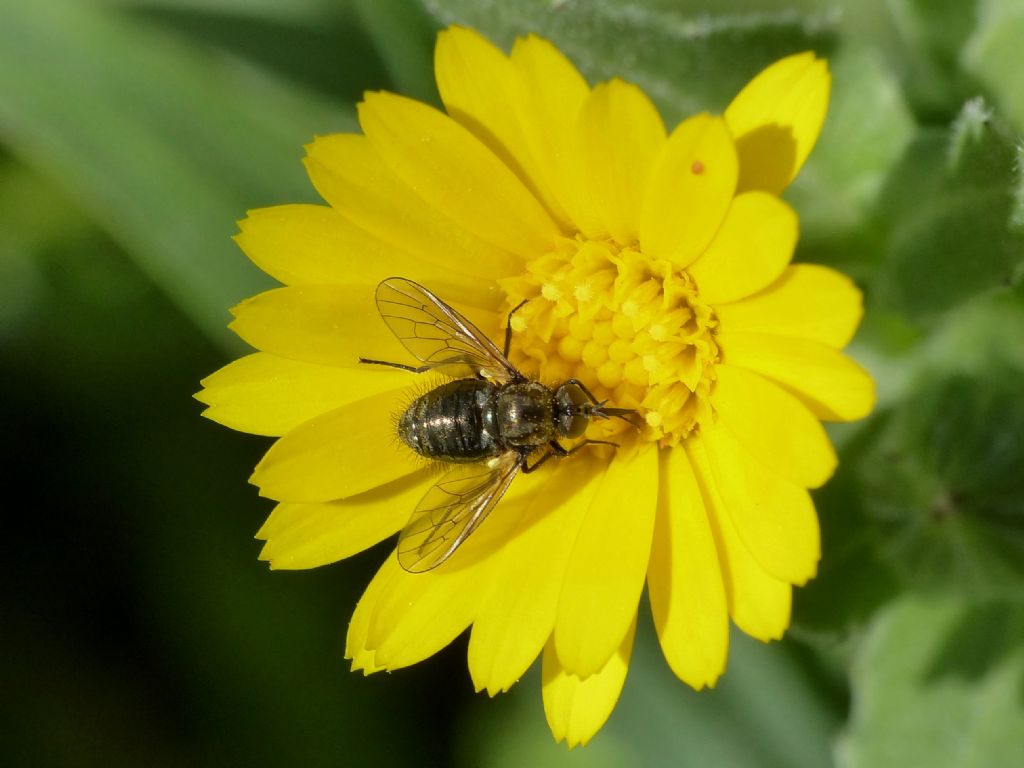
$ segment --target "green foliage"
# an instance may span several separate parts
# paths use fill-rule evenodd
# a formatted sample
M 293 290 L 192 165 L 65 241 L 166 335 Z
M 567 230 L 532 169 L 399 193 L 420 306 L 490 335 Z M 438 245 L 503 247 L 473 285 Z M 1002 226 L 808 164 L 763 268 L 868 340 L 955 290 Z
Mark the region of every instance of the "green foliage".
M 968 101 L 950 128 L 922 130 L 894 171 L 880 199 L 879 222 L 885 230 L 882 259 L 875 279 L 879 303 L 922 323 L 980 292 L 1016 282 L 1024 260 L 1024 231 L 1017 224 L 1020 203 L 1019 152 L 1012 134 L 981 99 Z
M 1024 6 L 1017 0 L 990 0 L 984 3 L 977 28 L 963 49 L 961 55 L 964 69 L 975 77 L 980 84 L 996 99 L 1018 132 L 1024 132 L 1024 72 L 1021 67 L 1020 42 L 1024 33 Z
M 131 20 L 112 15 L 91 4 L 57 0 L 40 4 L 15 4 L 4 7 L 0 37 L 0 135 L 10 150 L 55 180 L 138 261 L 153 280 L 220 343 L 235 345 L 225 326 L 227 307 L 271 284 L 241 258 L 230 239 L 246 207 L 311 198 L 299 162 L 302 144 L 314 133 L 354 127 L 351 107 L 296 94 L 266 75 Z
M 990 602 L 909 596 L 897 600 L 881 612 L 861 648 L 852 670 L 853 709 L 849 728 L 838 751 L 841 768 L 875 768 L 879 766 L 933 766 L 937 768 L 982 768 L 1018 765 L 1024 760 L 1024 625 L 1024 605 L 1017 601 Z
M 883 533 L 881 551 L 908 583 L 981 597 L 1011 596 L 1024 588 L 1024 480 L 1020 461 L 1024 453 L 1024 374 L 1017 369 L 992 364 L 983 375 L 930 373 L 915 391 L 912 399 L 893 417 L 866 468 L 863 494 L 870 514 Z

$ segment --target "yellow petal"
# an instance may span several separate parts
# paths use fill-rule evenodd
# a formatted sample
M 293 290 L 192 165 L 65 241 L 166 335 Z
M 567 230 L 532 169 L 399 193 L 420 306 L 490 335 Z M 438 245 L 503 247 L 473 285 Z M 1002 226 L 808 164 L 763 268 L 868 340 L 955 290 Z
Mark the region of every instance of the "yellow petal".
M 394 670 L 415 663 L 440 650 L 465 629 L 494 591 L 495 567 L 503 550 L 521 520 L 531 508 L 545 477 L 542 472 L 517 477 L 508 492 L 482 524 L 448 560 L 430 571 L 412 574 L 403 571 L 395 576 L 379 594 L 367 632 L 366 647 L 374 651 L 375 664 Z M 394 554 L 389 560 L 398 561 Z
M 315 205 L 284 205 L 249 211 L 246 219 L 239 222 L 240 232 L 234 239 L 257 266 L 286 285 L 359 284 L 373 286 L 386 277 L 400 275 L 420 282 L 452 286 L 443 293 L 449 299 L 484 307 L 497 307 L 499 295 L 490 281 L 483 281 L 467 272 L 452 269 L 450 256 L 441 266 L 426 260 L 423 255 L 411 253 L 362 229 L 330 207 Z
M 648 576 L 648 589 L 653 617 L 662 651 L 670 667 L 678 677 L 696 690 L 715 684 L 725 668 L 728 646 L 728 614 L 722 572 L 700 490 L 684 449 L 676 448 L 662 451 L 659 502 Z
M 194 396 L 209 407 L 202 413 L 206 417 L 237 430 L 261 435 L 280 436 L 318 415 L 384 390 L 399 388 L 410 382 L 408 373 L 383 369 L 348 369 L 300 362 L 261 352 L 238 359 L 203 380 L 203 390 Z
M 307 285 L 274 289 L 248 299 L 231 310 L 236 319 L 228 326 L 249 344 L 263 351 L 293 360 L 381 372 L 387 370 L 379 367 L 371 369 L 358 362 L 360 357 L 409 364 L 417 363 L 395 337 L 378 314 L 373 288 L 367 285 Z M 491 334 L 503 325 L 504 317 L 488 311 L 464 305 L 449 298 L 446 286 L 428 283 L 427 287 L 450 303 L 485 333 Z
M 273 289 L 246 300 L 231 310 L 236 319 L 228 326 L 244 340 L 255 348 L 292 360 L 332 366 L 359 367 L 359 357 L 407 362 L 409 356 L 378 315 L 372 288 L 365 286 L 308 285 Z
M 762 641 L 780 639 L 790 623 L 792 589 L 790 585 L 769 575 L 760 567 L 740 540 L 725 509 L 709 467 L 708 456 L 700 438 L 686 440 L 685 448 L 701 489 L 722 568 L 730 616 L 736 625 L 747 634 Z
M 593 462 L 579 455 L 548 471 L 530 506 L 497 556 L 495 583 L 490 597 L 482 603 L 473 625 L 468 651 L 469 668 L 477 691 L 486 689 L 490 695 L 506 690 L 517 681 L 541 652 L 553 629 L 558 601 L 571 546 L 598 485 L 599 476 Z
M 654 168 L 645 196 L 640 221 L 640 245 L 646 255 L 671 261 L 678 268 L 686 268 L 708 246 L 726 215 L 734 193 L 738 171 L 737 154 L 723 119 L 701 114 L 685 120 L 672 132 Z
M 774 474 L 748 455 L 728 429 L 721 425 L 701 425 L 701 439 L 706 450 L 710 468 L 723 507 L 744 546 L 761 568 L 774 578 L 799 586 L 815 575 L 820 555 L 820 535 L 816 511 L 807 490 Z
M 388 670 L 399 669 L 419 662 L 444 648 L 468 627 L 480 603 L 489 589 L 489 564 L 486 560 L 475 566 L 456 570 L 440 570 L 412 574 L 401 569 L 395 556 L 390 556 L 380 570 L 390 572 L 373 608 L 366 642 L 368 649 L 373 651 L 375 664 Z
M 721 332 L 745 331 L 798 337 L 820 342 L 838 349 L 846 345 L 852 337 L 860 321 L 863 312 L 861 292 L 848 277 L 827 267 L 809 264 L 790 265 L 773 284 L 758 294 L 734 303 L 717 305 L 715 309 Z
M 397 532 L 409 518 L 412 511 L 429 486 L 432 474 L 427 468 L 383 486 L 344 500 L 314 504 L 281 503 L 277 505 L 257 537 L 267 540 L 259 556 L 275 570 L 311 568 L 341 560 L 366 549 Z
M 250 481 L 259 487 L 262 495 L 281 501 L 312 503 L 350 497 L 378 487 L 422 468 L 425 462 L 395 438 L 394 417 L 409 399 L 408 389 L 384 392 L 349 404 L 310 420 L 276 441 L 259 464 Z
M 542 691 L 545 714 L 552 733 L 558 742 L 565 741 L 570 748 L 587 743 L 608 719 L 619 697 L 627 675 L 636 625 L 635 615 L 619 647 L 596 673 L 583 679 L 565 669 L 561 664 L 553 642 L 549 642 L 544 651 L 542 667 Z
M 523 109 L 519 117 L 524 136 L 544 175 L 545 186 L 551 190 L 560 208 L 566 211 L 571 221 L 566 232 L 587 231 L 599 225 L 598 216 L 592 205 L 584 176 L 579 172 L 583 166 L 583 153 L 579 145 L 578 122 L 582 108 L 589 94 L 589 87 L 574 65 L 550 42 L 534 34 L 515 40 L 510 59 L 522 86 Z
M 865 417 L 872 409 L 875 402 L 875 385 L 870 375 L 856 363 L 833 348 L 816 341 L 758 333 L 738 332 L 734 333 L 724 332 L 715 336 L 725 362 L 764 375 L 795 394 L 822 420 L 848 421 Z
M 740 195 L 735 198 L 719 230 L 707 250 L 687 270 L 695 280 L 701 300 L 713 304 L 733 301 L 757 292 L 774 282 L 785 269 L 792 257 L 798 234 L 798 221 L 795 212 L 783 201 L 769 194 L 754 191 Z
M 520 257 L 491 244 L 469 232 L 431 201 L 423 198 L 396 176 L 382 160 L 365 136 L 352 134 L 337 134 L 317 138 L 307 149 L 306 168 L 317 191 L 330 205 L 355 224 L 383 241 L 431 263 L 490 282 L 497 277 L 517 272 L 522 264 Z
M 395 559 L 392 557 L 385 560 L 359 600 L 351 618 L 346 636 L 345 657 L 352 660 L 352 671 L 362 670 L 365 675 L 384 670 L 375 660 L 375 652 L 368 647 L 368 635 L 372 618 L 382 592 L 401 571 Z
M 467 230 L 492 245 L 524 258 L 534 257 L 549 250 L 558 232 L 556 225 L 537 200 L 507 166 L 466 129 L 446 115 L 420 102 L 388 93 L 369 93 L 358 108 L 360 122 L 367 136 L 383 160 L 400 179 Z
M 720 422 L 730 429 L 747 451 L 771 470 L 805 487 L 817 488 L 832 475 L 837 464 L 835 452 L 820 422 L 797 398 L 757 374 L 729 365 L 719 364 L 716 368 L 717 381 L 712 392 L 712 405 Z
M 527 112 L 523 85 L 518 72 L 503 52 L 476 31 L 463 27 L 453 26 L 439 33 L 434 58 L 436 76 L 439 92 L 449 115 L 472 133 L 509 167 L 558 222 L 568 230 L 569 218 L 548 186 L 547 177 L 536 157 L 521 124 L 521 116 Z
M 726 110 L 725 116 L 740 156 L 740 170 L 739 191 L 758 189 L 778 195 L 796 175 L 816 142 L 827 110 L 831 80 L 826 61 L 815 58 L 811 51 L 783 58 L 768 67 L 752 79 L 735 98 Z
M 587 178 L 591 195 L 604 229 L 620 244 L 632 244 L 638 240 L 640 212 L 651 171 L 665 143 L 665 129 L 657 110 L 644 92 L 634 85 L 615 79 L 595 87 L 584 107 L 581 117 L 583 145 L 585 149 Z
M 562 667 L 584 678 L 600 670 L 619 646 L 636 612 L 649 560 L 657 499 L 657 449 L 646 445 L 634 455 L 618 452 L 609 466 L 591 503 L 573 547 L 559 603 L 554 636 Z

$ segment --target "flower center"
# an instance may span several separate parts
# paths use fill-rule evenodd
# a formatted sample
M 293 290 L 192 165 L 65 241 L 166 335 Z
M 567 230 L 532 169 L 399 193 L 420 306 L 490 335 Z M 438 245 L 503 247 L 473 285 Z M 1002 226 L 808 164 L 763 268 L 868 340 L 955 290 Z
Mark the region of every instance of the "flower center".
M 529 375 L 554 385 L 574 376 L 583 382 L 599 400 L 607 399 L 610 406 L 636 409 L 645 423 L 641 439 L 677 445 L 710 413 L 709 396 L 719 355 L 713 332 L 718 323 L 710 306 L 700 301 L 693 279 L 686 272 L 674 271 L 668 262 L 647 257 L 634 245 L 622 246 L 610 241 L 591 241 L 579 237 L 561 237 L 553 250 L 528 262 L 524 274 L 500 281 L 510 307 L 529 300 L 513 317 L 512 362 Z M 603 439 L 632 429 L 619 419 L 596 422 Z M 592 428 L 591 437 L 598 438 L 597 430 Z

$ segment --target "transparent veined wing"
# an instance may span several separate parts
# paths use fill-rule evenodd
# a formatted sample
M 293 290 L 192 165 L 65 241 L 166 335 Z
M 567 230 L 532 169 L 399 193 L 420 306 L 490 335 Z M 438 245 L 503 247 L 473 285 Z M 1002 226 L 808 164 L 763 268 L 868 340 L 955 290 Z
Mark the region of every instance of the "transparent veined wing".
M 515 452 L 509 452 L 490 462 L 460 465 L 447 472 L 423 497 L 399 536 L 397 552 L 400 565 L 408 572 L 418 573 L 433 569 L 448 559 L 477 528 L 505 493 L 521 466 L 521 456 Z
M 462 315 L 425 288 L 405 278 L 391 277 L 382 281 L 376 288 L 376 301 L 379 312 L 388 326 L 409 352 L 426 365 L 458 378 L 462 378 L 480 373 L 491 379 L 501 382 L 520 376 L 517 371 L 492 342 Z

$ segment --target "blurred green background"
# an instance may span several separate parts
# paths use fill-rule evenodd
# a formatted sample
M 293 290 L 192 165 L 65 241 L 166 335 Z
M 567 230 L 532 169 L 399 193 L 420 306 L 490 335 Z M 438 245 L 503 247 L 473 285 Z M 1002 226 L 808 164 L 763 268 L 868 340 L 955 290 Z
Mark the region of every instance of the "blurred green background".
M 0 5 L 0 407 L 8 531 L 0 653 L 3 657 L 3 765 L 744 766 L 1024 766 L 1024 162 L 1024 0 L 675 0 L 425 0 L 41 0 Z M 300 165 L 303 144 L 317 134 L 356 130 L 353 106 L 364 90 L 386 88 L 436 102 L 430 63 L 435 30 L 452 21 L 474 25 L 506 47 L 517 34 L 536 31 L 558 42 L 592 81 L 618 74 L 647 88 L 670 123 L 695 110 L 720 110 L 751 75 L 780 55 L 811 48 L 831 59 L 834 98 L 821 142 L 789 196 L 804 222 L 798 259 L 831 264 L 852 275 L 865 290 L 868 316 L 850 351 L 878 377 L 881 404 L 871 420 L 833 430 L 842 458 L 838 476 L 817 495 L 825 542 L 821 576 L 797 595 L 792 632 L 768 647 L 735 635 L 728 673 L 715 691 L 696 694 L 671 677 L 644 618 L 621 704 L 591 746 L 571 752 L 553 744 L 543 719 L 536 669 L 511 693 L 493 701 L 471 692 L 463 640 L 415 669 L 367 678 L 347 672 L 341 645 L 349 614 L 387 547 L 317 571 L 271 573 L 258 560 L 254 534 L 270 508 L 244 480 L 268 443 L 206 422 L 190 397 L 201 378 L 243 351 L 226 329 L 228 306 L 270 285 L 229 240 L 246 208 L 316 199 Z

